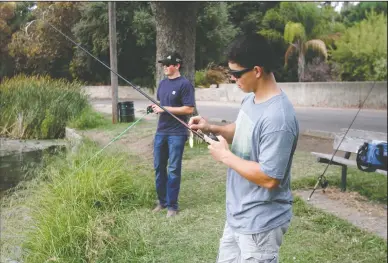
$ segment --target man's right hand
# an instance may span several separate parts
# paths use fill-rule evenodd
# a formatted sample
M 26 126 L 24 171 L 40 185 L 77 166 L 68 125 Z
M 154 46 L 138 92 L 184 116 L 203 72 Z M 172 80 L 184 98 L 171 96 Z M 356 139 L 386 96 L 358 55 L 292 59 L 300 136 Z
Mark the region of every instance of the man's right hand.
M 188 123 L 188 125 L 191 129 L 196 130 L 194 131 L 200 130 L 205 133 L 209 133 L 210 131 L 210 125 L 203 117 L 199 116 L 193 116 L 195 117 L 191 117 Z

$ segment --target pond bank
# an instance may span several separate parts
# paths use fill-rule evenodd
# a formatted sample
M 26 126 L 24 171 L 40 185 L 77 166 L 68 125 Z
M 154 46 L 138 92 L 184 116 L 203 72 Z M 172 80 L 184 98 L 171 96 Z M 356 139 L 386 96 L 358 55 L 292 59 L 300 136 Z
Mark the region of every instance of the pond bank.
M 2 200 L 0 227 L 0 241 L 5 240 L 12 241 L 7 244 L 1 244 L 1 250 L 5 255 L 1 255 L 0 262 L 19 263 L 22 255 L 21 244 L 28 227 L 32 223 L 27 202 L 29 194 L 28 185 L 35 182 L 27 182 L 28 174 L 32 172 L 35 168 L 41 169 L 44 165 L 43 159 L 45 155 L 53 155 L 58 151 L 65 149 L 72 152 L 76 151 L 82 139 L 73 129 L 66 128 L 66 135 L 64 139 L 50 140 L 25 140 L 4 138 L 0 138 L 0 200 Z
M 6 190 L 10 189 L 16 186 L 21 180 L 25 179 L 27 175 L 32 169 L 42 165 L 42 160 L 45 154 L 55 154 L 55 150 L 60 150 L 65 148 L 74 152 L 82 139 L 83 138 L 72 129 L 66 127 L 66 134 L 64 139 L 40 140 L 35 140 L 13 139 L 0 137 L 0 199 Z
M 59 140 L 28 140 L 12 139 L 0 137 L 0 157 L 16 154 L 24 152 L 28 152 L 42 150 L 46 149 L 52 146 L 66 146 L 67 144 L 66 140 L 61 139 Z

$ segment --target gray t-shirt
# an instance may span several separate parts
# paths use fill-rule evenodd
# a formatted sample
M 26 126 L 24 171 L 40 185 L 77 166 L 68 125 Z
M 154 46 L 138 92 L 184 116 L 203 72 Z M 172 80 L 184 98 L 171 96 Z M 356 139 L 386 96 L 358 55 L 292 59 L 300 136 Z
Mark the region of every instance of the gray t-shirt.
M 283 92 L 262 103 L 255 104 L 253 93 L 246 96 L 243 101 L 236 122 L 236 128 L 231 149 L 233 153 L 243 159 L 258 162 L 261 169 L 266 175 L 280 180 L 279 186 L 275 189 L 269 190 L 249 181 L 230 168 L 227 172 L 226 195 L 226 211 L 227 221 L 231 228 L 237 232 L 244 234 L 252 234 L 267 231 L 277 227 L 291 220 L 293 199 L 290 186 L 291 175 L 290 171 L 294 152 L 298 141 L 299 128 L 294 109 L 286 94 Z

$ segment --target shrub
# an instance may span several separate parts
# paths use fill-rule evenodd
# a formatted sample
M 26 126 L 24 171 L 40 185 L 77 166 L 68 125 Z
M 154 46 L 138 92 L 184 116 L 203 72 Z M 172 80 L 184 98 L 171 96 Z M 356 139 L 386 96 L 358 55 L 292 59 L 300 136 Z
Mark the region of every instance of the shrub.
M 105 119 L 103 115 L 94 111 L 90 105 L 86 106 L 81 113 L 71 120 L 69 122 L 68 126 L 74 128 L 81 129 L 81 130 L 94 128 L 99 126 L 102 125 L 109 123 L 107 119 Z
M 225 77 L 223 73 L 221 71 L 212 69 L 209 69 L 206 73 L 206 79 L 207 83 L 212 84 L 219 84 L 224 82 L 225 81 Z
M 198 87 L 206 87 L 207 85 L 206 78 L 206 74 L 205 70 L 200 70 L 195 72 L 195 86 Z
M 212 64 L 209 64 L 207 68 L 202 70 L 196 71 L 195 76 L 195 87 L 208 88 L 211 84 L 229 83 L 229 78 L 226 70 L 222 67 L 218 67 Z

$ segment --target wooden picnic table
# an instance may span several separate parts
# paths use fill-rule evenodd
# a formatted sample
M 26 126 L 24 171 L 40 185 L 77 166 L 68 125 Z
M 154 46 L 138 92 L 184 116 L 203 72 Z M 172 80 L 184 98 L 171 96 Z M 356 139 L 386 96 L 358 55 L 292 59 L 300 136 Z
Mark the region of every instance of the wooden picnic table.
M 356 160 L 349 159 L 352 153 L 357 154 L 359 147 L 363 145 L 365 141 L 366 142 L 378 141 L 385 142 L 387 141 L 387 133 L 367 131 L 363 130 L 350 129 L 347 133 L 344 139 L 343 138 L 345 134 L 348 129 L 341 129 L 340 132 L 335 134 L 333 144 L 333 154 L 339 145 L 338 151 L 344 152 L 344 156 L 342 157 L 335 155 L 331 164 L 340 166 L 342 167 L 341 182 L 341 191 L 346 191 L 347 167 L 349 166 L 353 166 L 357 167 Z M 328 154 L 315 152 L 311 152 L 311 154 L 317 157 L 317 161 L 321 163 L 329 163 L 332 157 L 332 154 Z M 375 172 L 387 175 L 387 171 L 381 170 L 376 170 Z M 342 143 L 340 145 L 341 139 L 343 139 Z

